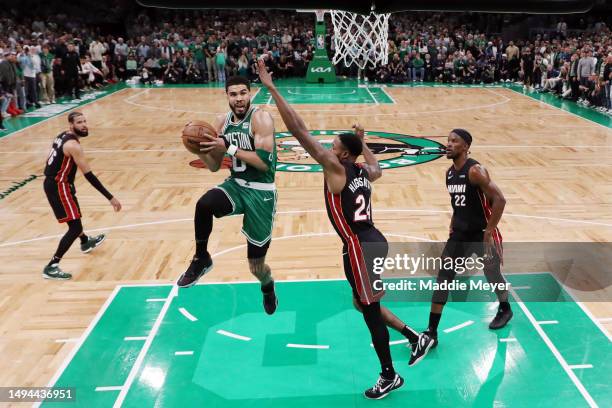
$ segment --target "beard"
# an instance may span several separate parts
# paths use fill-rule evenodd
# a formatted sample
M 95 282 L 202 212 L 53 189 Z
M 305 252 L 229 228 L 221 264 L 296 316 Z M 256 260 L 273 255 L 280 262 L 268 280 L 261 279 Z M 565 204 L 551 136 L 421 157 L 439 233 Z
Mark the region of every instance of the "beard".
M 250 108 L 250 101 L 249 101 L 245 104 L 243 113 L 237 113 L 235 107 L 231 105 L 230 104 L 230 109 L 231 109 L 234 115 L 238 120 L 242 120 L 246 115 Z
M 76 135 L 80 137 L 84 137 L 88 136 L 88 130 L 86 127 L 84 130 L 80 130 L 75 128 L 74 131 Z

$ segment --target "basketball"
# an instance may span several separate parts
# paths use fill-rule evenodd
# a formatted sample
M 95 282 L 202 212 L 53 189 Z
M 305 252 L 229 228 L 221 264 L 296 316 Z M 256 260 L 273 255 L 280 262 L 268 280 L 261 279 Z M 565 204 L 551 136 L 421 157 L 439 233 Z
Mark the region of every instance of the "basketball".
M 206 136 L 218 137 L 217 132 L 212 125 L 207 122 L 199 120 L 193 120 L 186 124 L 182 132 L 182 141 L 187 150 L 195 154 L 201 153 L 200 151 L 201 147 L 199 143 L 208 140 Z

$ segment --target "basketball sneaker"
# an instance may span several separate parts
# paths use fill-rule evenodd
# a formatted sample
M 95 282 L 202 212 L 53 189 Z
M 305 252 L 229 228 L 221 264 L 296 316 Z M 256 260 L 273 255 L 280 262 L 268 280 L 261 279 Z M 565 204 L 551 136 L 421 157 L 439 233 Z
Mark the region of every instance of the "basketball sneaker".
M 42 274 L 45 279 L 62 280 L 68 280 L 72 278 L 72 275 L 63 271 L 59 268 L 59 264 L 54 264 L 50 265 L 46 265 Z
M 195 285 L 200 278 L 207 273 L 212 269 L 213 265 L 212 259 L 209 257 L 205 259 L 199 259 L 194 257 L 191 262 L 187 270 L 180 277 L 177 282 L 177 286 L 181 288 L 187 288 Z
M 271 285 L 271 288 L 266 288 L 265 290 L 262 286 L 263 304 L 265 312 L 269 315 L 274 314 L 278 304 L 278 300 L 275 294 L 274 285 L 274 281 L 267 285 Z
M 495 330 L 500 329 L 506 326 L 506 324 L 510 321 L 513 316 L 513 311 L 509 307 L 506 309 L 499 308 L 497 313 L 493 320 L 490 322 L 489 327 L 490 329 Z
M 430 337 L 428 333 L 424 332 L 420 333 L 418 339 L 416 343 L 412 344 L 412 351 L 411 356 L 409 362 L 409 366 L 414 366 L 419 362 L 426 356 L 428 352 L 433 346 L 435 341 L 434 338 Z
M 423 333 L 428 335 L 430 338 L 434 340 L 434 342 L 431 347 L 432 348 L 436 348 L 438 344 L 437 332 L 432 332 L 428 327 Z
M 378 380 L 374 386 L 368 389 L 364 392 L 364 396 L 369 399 L 381 399 L 387 396 L 390 392 L 403 386 L 404 382 L 403 378 L 398 374 L 396 373 L 394 379 L 387 379 L 380 375 Z
M 86 242 L 82 244 L 81 245 L 81 251 L 84 253 L 88 253 L 90 252 L 101 244 L 105 239 L 105 234 L 99 234 L 101 235 L 93 236 L 89 236 Z

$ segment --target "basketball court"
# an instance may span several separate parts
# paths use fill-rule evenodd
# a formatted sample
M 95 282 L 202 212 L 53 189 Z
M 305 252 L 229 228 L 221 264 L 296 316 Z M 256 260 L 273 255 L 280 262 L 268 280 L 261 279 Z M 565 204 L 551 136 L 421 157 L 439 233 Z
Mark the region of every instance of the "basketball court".
M 495 299 L 449 303 L 440 326 L 440 344 L 416 367 L 408 368 L 409 349 L 397 333 L 392 332 L 392 356 L 407 385 L 381 402 L 365 401 L 361 392 L 376 379 L 377 361 L 361 316 L 352 308 L 350 286 L 344 281 L 339 240 L 328 221 L 324 208 L 321 171 L 297 146 L 280 119 L 267 91 L 252 85 L 253 102 L 273 113 L 280 161 L 276 179 L 279 199 L 268 262 L 278 283 L 279 308 L 273 317 L 263 314 L 260 291 L 249 273 L 240 216 L 216 221 L 209 245 L 216 267 L 193 288 L 177 290 L 173 285 L 193 256 L 193 211 L 198 198 L 208 189 L 223 181 L 229 171 L 209 172 L 181 145 L 180 130 L 191 119 L 211 120 L 228 109 L 223 88 L 211 86 L 118 87 L 47 117 L 29 117 L 0 142 L 0 179 L 2 190 L 19 185 L 0 200 L 0 316 L 1 384 L 76 386 L 76 407 L 229 406 L 456 406 L 612 406 L 610 379 L 612 314 L 609 287 L 596 292 L 600 301 L 581 302 L 580 294 L 561 286 L 560 302 L 536 302 L 535 295 L 560 284 L 549 271 L 507 270 L 515 316 L 507 327 L 495 333 L 485 326 L 495 312 Z M 471 155 L 485 165 L 506 196 L 507 204 L 500 226 L 505 242 L 608 242 L 612 240 L 611 185 L 612 120 L 577 106 L 529 94 L 513 86 L 373 86 L 350 80 L 329 84 L 307 84 L 300 80 L 278 81 L 279 87 L 323 144 L 358 120 L 366 127 L 368 142 L 379 145 L 383 176 L 374 186 L 373 220 L 390 242 L 446 241 L 451 211 L 444 178 L 449 161 L 433 152 L 453 127 L 468 128 L 474 137 Z M 41 271 L 65 229 L 55 222 L 43 194 L 41 173 L 52 139 L 66 127 L 68 110 L 77 108 L 87 116 L 91 134 L 82 144 L 95 173 L 121 201 L 125 209 L 117 214 L 80 175 L 75 179 L 86 232 L 107 231 L 107 241 L 92 254 L 82 255 L 76 246 L 69 251 L 61 265 L 75 277 L 68 282 L 43 281 Z M 389 302 L 388 306 L 408 324 L 422 331 L 427 324 L 429 302 Z M 595 278 L 586 274 L 580 279 L 587 283 Z
M 253 88 L 254 101 L 274 114 L 279 150 L 279 203 L 269 260 L 278 284 L 279 310 L 272 318 L 264 314 L 246 263 L 240 216 L 216 222 L 211 241 L 216 267 L 195 288 L 176 290 L 171 286 L 193 255 L 192 212 L 199 195 L 225 178 L 225 171 L 214 174 L 190 164 L 196 159 L 182 147 L 178 131 L 188 119 L 199 117 L 209 121 L 226 107 L 222 88 L 209 87 L 119 88 L 80 107 L 90 122 L 91 135 L 83 144 L 93 167 L 123 201 L 125 210 L 116 215 L 87 183 L 76 177 L 87 232 L 108 231 L 108 241 L 91 256 L 71 250 L 63 264 L 76 275 L 70 283 L 41 280 L 40 271 L 64 230 L 52 218 L 43 196 L 41 177 L 35 178 L 2 199 L 2 311 L 3 383 L 73 385 L 78 391 L 76 406 L 171 406 L 187 399 L 197 405 L 234 406 L 247 404 L 365 406 L 361 393 L 377 364 L 366 329 L 352 305 L 340 262 L 340 243 L 325 217 L 320 174 L 308 158 L 301 157 L 264 90 Z M 451 127 L 463 126 L 476 135 L 471 154 L 486 165 L 509 201 L 500 227 L 506 241 L 547 241 L 604 242 L 612 239 L 612 220 L 606 206 L 609 188 L 610 123 L 537 100 L 506 87 L 368 87 L 352 82 L 330 86 L 297 84 L 287 80 L 281 88 L 323 142 L 357 120 L 365 125 L 373 141 L 427 143 L 435 147 Z M 493 405 L 552 406 L 561 398 L 570 405 L 609 406 L 610 336 L 612 309 L 603 290 L 600 302 L 529 302 L 529 296 L 557 283 L 553 275 L 507 271 L 512 285 L 514 320 L 498 333 L 486 329 L 495 302 L 459 302 L 449 304 L 441 325 L 440 345 L 419 366 L 408 369 L 409 348 L 392 332 L 392 354 L 407 386 L 381 404 L 387 406 L 438 404 L 449 406 Z M 374 219 L 387 238 L 396 242 L 445 240 L 450 212 L 443 178 L 448 161 L 436 155 L 379 154 L 385 173 L 374 189 Z M 65 111 L 0 140 L 3 185 L 40 173 L 51 139 L 65 127 Z M 428 302 L 391 302 L 390 307 L 409 324 L 421 330 L 427 325 Z M 215 374 L 225 369 L 234 384 L 231 388 Z M 347 92 L 350 103 L 336 103 Z

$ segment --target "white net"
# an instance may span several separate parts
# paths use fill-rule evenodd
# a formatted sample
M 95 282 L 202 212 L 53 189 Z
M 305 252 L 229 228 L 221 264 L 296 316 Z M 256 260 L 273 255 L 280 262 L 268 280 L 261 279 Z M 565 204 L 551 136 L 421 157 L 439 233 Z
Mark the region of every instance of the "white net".
M 388 47 L 389 13 L 379 14 L 372 12 L 368 16 L 341 10 L 331 10 L 332 21 L 334 28 L 334 37 L 335 53 L 333 59 L 334 64 L 342 62 L 347 66 L 355 64 L 362 69 L 369 64 L 375 66 L 379 64 L 386 65 L 388 61 Z

